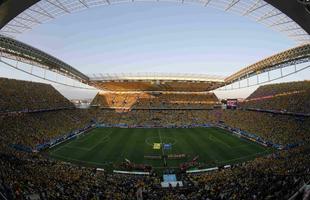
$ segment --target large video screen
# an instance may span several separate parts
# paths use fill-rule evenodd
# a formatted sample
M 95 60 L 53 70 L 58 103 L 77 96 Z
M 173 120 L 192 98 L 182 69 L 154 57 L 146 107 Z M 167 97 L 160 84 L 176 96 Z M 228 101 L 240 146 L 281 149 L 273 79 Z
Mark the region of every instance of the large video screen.
M 227 109 L 236 109 L 238 104 L 238 100 L 236 99 L 227 99 Z

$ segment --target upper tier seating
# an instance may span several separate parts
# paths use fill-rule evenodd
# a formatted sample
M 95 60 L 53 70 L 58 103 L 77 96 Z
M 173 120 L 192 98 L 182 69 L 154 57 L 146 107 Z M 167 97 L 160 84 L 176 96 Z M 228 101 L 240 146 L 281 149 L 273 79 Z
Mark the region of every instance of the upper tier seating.
M 241 104 L 242 107 L 247 108 L 251 108 L 269 110 L 284 111 L 288 112 L 299 113 L 310 114 L 310 81 L 302 81 L 300 82 L 294 82 L 275 84 L 265 85 L 260 87 L 246 99 L 244 103 Z
M 100 107 L 120 109 L 211 109 L 220 102 L 214 93 L 151 93 L 137 92 L 135 93 L 98 93 L 94 99 L 91 105 L 99 105 Z
M 41 83 L 39 83 L 4 78 L 0 78 L 0 112 L 29 111 L 41 110 L 48 109 L 57 109 L 61 108 L 74 107 L 72 103 L 64 97 L 54 88 L 50 85 Z

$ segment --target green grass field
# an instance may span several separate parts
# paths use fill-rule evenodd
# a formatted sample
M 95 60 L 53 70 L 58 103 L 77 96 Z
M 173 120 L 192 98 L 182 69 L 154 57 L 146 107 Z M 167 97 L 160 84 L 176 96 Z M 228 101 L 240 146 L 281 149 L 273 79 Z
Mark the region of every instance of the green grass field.
M 178 167 L 180 163 L 186 162 L 199 155 L 198 161 L 206 163 L 209 167 L 240 162 L 252 159 L 260 155 L 268 154 L 271 150 L 257 144 L 233 135 L 221 129 L 215 128 L 198 128 L 184 129 L 180 128 L 172 129 L 157 128 L 149 129 L 135 128 L 137 129 L 113 128 L 97 128 L 86 134 L 77 138 L 64 143 L 50 149 L 49 154 L 53 158 L 74 163 L 88 166 L 101 167 L 110 170 L 113 168 L 113 163 L 121 163 L 126 158 L 135 163 L 140 163 L 149 164 L 156 168 L 163 168 L 164 165 L 163 160 L 151 160 L 143 158 L 145 155 L 180 154 L 186 154 L 188 158 L 177 160 L 167 160 L 168 167 Z M 153 143 L 168 143 L 172 144 L 172 149 L 168 150 L 157 150 L 153 149 Z

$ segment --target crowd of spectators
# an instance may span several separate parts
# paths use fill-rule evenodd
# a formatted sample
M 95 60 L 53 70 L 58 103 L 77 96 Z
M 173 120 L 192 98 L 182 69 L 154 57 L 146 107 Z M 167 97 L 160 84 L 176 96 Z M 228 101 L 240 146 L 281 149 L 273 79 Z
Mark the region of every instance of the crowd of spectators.
M 286 151 L 277 152 L 266 157 L 256 158 L 255 160 L 241 164 L 230 169 L 221 170 L 215 173 L 194 175 L 190 176 L 195 185 L 198 185 L 201 191 L 197 199 L 266 199 L 289 199 L 301 186 L 309 181 L 310 175 L 310 150 L 309 146 L 304 146 L 299 148 Z
M 185 92 L 189 91 L 194 92 L 198 92 L 209 91 L 214 89 L 220 84 L 217 82 L 212 82 L 214 83 L 209 82 L 189 81 L 162 81 L 156 80 L 158 81 L 148 80 L 142 81 L 140 80 L 136 81 L 133 80 L 129 81 L 106 81 L 104 82 L 100 81 L 95 83 L 98 87 L 102 88 L 107 91 L 129 92 L 136 91 L 142 92 L 157 91 L 181 91 Z
M 213 116 L 213 112 L 208 110 L 182 110 L 176 109 L 176 110 L 156 109 L 152 110 L 144 109 L 135 109 L 128 112 L 117 112 L 113 110 L 105 109 L 101 109 L 96 111 L 96 118 L 98 122 L 111 125 L 120 124 L 124 124 L 130 126 L 174 126 L 191 125 L 195 124 L 198 125 L 202 125 L 211 122 L 211 120 L 215 120 Z
M 0 169 L 0 191 L 10 199 L 96 199 L 136 199 L 137 187 L 143 187 L 144 190 L 152 190 L 149 188 L 159 188 L 159 179 L 155 176 L 131 176 L 107 174 L 92 168 L 83 167 L 72 165 L 72 164 L 49 160 L 39 155 L 18 157 L 16 156 L 1 154 L 0 159 L 1 168 Z
M 146 109 L 118 110 L 96 108 L 88 110 L 70 109 L 60 103 L 69 101 L 54 101 L 62 98 L 53 87 L 42 84 L 29 87 L 32 91 L 27 93 L 17 94 L 6 97 L 1 96 L 0 108 L 5 111 L 0 115 L 0 193 L 8 199 L 136 199 L 172 199 L 188 200 L 201 199 L 288 199 L 304 184 L 309 183 L 310 175 L 310 148 L 309 143 L 310 118 L 243 110 L 199 109 L 179 109 L 173 106 L 174 109 Z M 293 149 L 278 151 L 266 156 L 244 163 L 233 165 L 229 168 L 206 173 L 192 174 L 180 174 L 179 179 L 184 182 L 184 187 L 168 188 L 161 188 L 161 178 L 154 172 L 146 176 L 111 174 L 91 168 L 55 160 L 42 153 L 27 153 L 11 148 L 10 144 L 17 144 L 31 147 L 81 127 L 90 122 L 93 117 L 101 123 L 149 126 L 177 126 L 194 124 L 217 123 L 224 123 L 234 128 L 249 131 L 274 142 L 282 144 L 304 141 L 303 145 Z M 200 103 L 205 97 L 164 94 L 163 98 L 170 98 L 176 101 L 194 100 Z M 166 108 L 160 100 L 155 100 L 151 103 L 138 105 L 158 106 Z M 19 110 L 46 110 L 33 112 L 11 112 Z M 31 85 L 36 83 L 25 82 L 26 85 Z M 1 91 L 7 91 L 6 87 L 2 87 Z M 13 80 L 12 85 L 20 84 Z M 4 103 L 6 98 L 10 99 Z M 124 97 L 129 101 L 129 97 Z M 45 91 L 41 91 L 43 87 Z M 24 100 L 20 100 L 23 96 Z
M 189 174 L 183 174 L 179 175 L 180 180 L 184 182 L 184 187 L 168 188 L 161 188 L 161 178 L 153 172 L 151 175 L 133 175 L 111 174 L 96 170 L 95 168 L 77 166 L 72 164 L 58 161 L 54 161 L 44 157 L 39 154 L 20 155 L 16 156 L 13 154 L 8 155 L 4 153 L 0 153 L 0 192 L 9 199 L 120 199 L 167 199 L 171 200 L 178 199 L 183 200 L 192 199 L 287 199 L 293 195 L 299 188 L 308 183 L 310 176 L 310 146 L 303 146 L 298 148 L 274 153 L 265 157 L 256 158 L 255 160 L 233 166 L 229 168 L 207 173 Z
M 214 115 L 218 115 L 218 119 L 219 119 L 227 125 L 233 128 L 242 130 L 260 136 L 266 140 L 270 141 L 276 144 L 292 144 L 301 143 L 305 141 L 310 141 L 310 136 L 309 132 L 310 128 L 310 117 L 299 117 L 290 115 L 286 115 L 254 111 L 240 110 L 221 110 L 219 111 L 213 111 Z
M 49 109 L 54 109 L 71 108 L 75 106 L 67 99 L 63 96 L 55 89 L 50 85 L 41 83 L 25 81 L 4 78 L 0 78 L 0 112 L 24 112 L 40 110 Z
M 300 82 L 294 82 L 274 84 L 267 85 L 261 86 L 244 101 L 241 105 L 244 108 L 251 108 L 267 110 L 281 111 L 288 112 L 297 113 L 310 114 L 310 81 L 302 81 Z
M 211 109 L 215 106 L 219 104 L 219 100 L 214 93 L 187 93 L 165 92 L 130 92 L 103 92 L 105 93 L 99 92 L 96 96 L 92 102 L 92 105 L 96 105 L 102 108 L 127 109 L 131 110 L 132 109 Z
M 91 116 L 87 110 L 76 109 L 72 103 L 58 92 L 55 88 L 47 84 L 24 81 L 2 78 L 0 78 L 0 110 L 2 111 L 0 114 L 0 145 L 16 145 L 26 147 L 33 148 L 37 145 L 47 142 L 52 139 L 58 137 L 85 126 L 91 122 Z
M 63 110 L 59 110 L 44 112 L 27 113 L 7 114 L 0 115 L 0 143 L 3 144 L 21 145 L 27 147 L 33 148 L 37 145 L 47 142 L 52 139 L 78 129 L 84 127 L 89 124 L 92 118 L 86 110 L 74 109 L 67 109 Z
M 95 97 L 92 102 L 91 104 L 94 105 L 98 106 L 102 108 L 124 109 L 128 109 L 130 108 L 136 103 L 137 99 L 141 98 L 143 96 L 149 96 L 145 93 L 139 92 L 126 93 L 122 92 L 99 92 Z
M 171 109 L 210 109 L 212 108 L 219 103 L 219 101 L 217 97 L 216 97 L 214 93 L 161 93 L 157 94 L 153 94 L 151 98 L 139 98 L 136 104 L 134 104 L 133 108 L 139 109 L 147 109 L 151 108 L 164 109 L 166 108 Z
M 225 110 L 220 109 L 210 110 L 136 110 L 132 110 L 129 112 L 116 112 L 113 110 L 103 110 L 105 109 L 96 111 L 97 121 L 103 123 L 111 125 L 116 124 L 124 124 L 130 126 L 169 126 L 196 125 L 224 123 L 226 125 L 232 128 L 242 130 L 256 135 L 275 144 L 284 145 L 302 143 L 305 141 L 310 141 L 310 137 L 309 133 L 310 127 L 310 117 L 305 117 L 253 111 L 241 110 L 242 109 L 232 110 L 229 109 Z

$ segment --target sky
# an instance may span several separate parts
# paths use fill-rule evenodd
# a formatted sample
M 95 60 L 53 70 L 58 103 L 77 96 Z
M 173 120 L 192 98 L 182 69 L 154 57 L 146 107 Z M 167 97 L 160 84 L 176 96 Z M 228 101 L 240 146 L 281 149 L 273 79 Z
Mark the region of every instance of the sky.
M 99 73 L 118 73 L 157 72 L 206 74 L 227 76 L 248 65 L 256 62 L 264 58 L 297 45 L 295 42 L 285 36 L 247 18 L 213 8 L 192 4 L 183 4 L 163 2 L 134 2 L 93 8 L 60 17 L 38 26 L 33 29 L 22 34 L 16 38 L 42 50 L 64 61 L 86 74 Z M 66 87 L 58 86 L 59 91 L 69 98 L 91 98 L 97 91 L 78 90 Z M 37 79 L 0 65 L 1 76 L 37 81 Z M 255 86 L 249 89 L 227 92 L 219 92 L 220 97 L 245 97 L 255 90 Z M 288 81 L 309 79 L 310 70 L 305 71 L 281 81 Z

